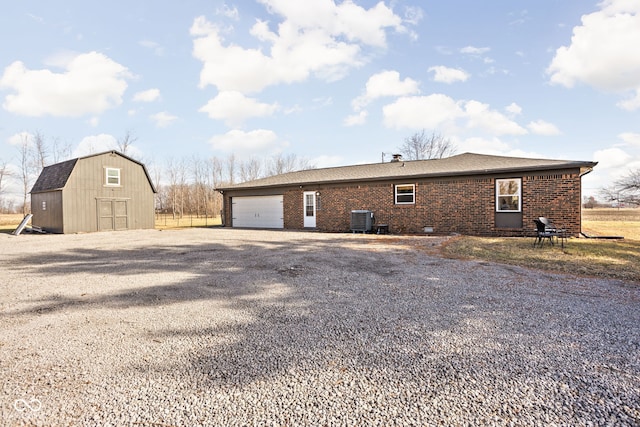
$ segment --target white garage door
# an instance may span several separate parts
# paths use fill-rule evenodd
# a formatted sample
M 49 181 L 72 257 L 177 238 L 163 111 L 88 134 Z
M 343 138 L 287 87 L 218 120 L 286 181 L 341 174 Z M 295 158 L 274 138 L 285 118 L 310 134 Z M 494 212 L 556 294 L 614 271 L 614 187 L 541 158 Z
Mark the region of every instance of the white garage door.
M 283 195 L 277 195 L 275 196 L 257 196 L 233 197 L 232 202 L 232 209 L 233 227 L 262 228 L 284 228 L 283 213 Z

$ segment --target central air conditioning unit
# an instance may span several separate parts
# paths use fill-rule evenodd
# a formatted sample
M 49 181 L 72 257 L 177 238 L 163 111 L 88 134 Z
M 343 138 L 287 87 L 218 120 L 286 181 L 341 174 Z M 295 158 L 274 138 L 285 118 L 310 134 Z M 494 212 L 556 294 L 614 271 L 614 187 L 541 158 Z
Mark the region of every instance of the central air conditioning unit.
M 351 213 L 351 232 L 370 232 L 372 228 L 373 222 L 373 212 L 368 210 L 352 210 Z

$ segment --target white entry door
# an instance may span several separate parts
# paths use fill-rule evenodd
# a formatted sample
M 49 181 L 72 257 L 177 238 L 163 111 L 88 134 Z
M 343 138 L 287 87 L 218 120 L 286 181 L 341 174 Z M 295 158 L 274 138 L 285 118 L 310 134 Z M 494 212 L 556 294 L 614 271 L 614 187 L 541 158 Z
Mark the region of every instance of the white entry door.
M 304 227 L 306 228 L 316 228 L 316 196 L 315 192 L 304 192 L 303 197 Z

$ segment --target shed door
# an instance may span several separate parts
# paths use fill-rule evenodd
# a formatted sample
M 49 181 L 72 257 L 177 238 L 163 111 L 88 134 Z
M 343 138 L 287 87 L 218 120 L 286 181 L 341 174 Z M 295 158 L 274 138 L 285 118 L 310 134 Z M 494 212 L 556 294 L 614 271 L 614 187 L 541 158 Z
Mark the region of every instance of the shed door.
M 101 199 L 97 201 L 98 205 L 98 231 L 120 230 L 124 230 L 128 229 L 128 201 L 126 200 Z
M 276 195 L 274 196 L 256 196 L 232 197 L 232 227 L 257 228 L 284 228 L 283 213 L 283 195 Z

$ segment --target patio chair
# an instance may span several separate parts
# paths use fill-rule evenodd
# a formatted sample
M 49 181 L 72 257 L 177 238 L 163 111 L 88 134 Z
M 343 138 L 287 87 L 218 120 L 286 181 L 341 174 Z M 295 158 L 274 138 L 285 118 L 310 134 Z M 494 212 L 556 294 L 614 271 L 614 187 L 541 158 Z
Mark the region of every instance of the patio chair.
M 553 235 L 551 231 L 547 231 L 546 226 L 540 219 L 533 219 L 536 226 L 536 237 L 532 246 L 537 247 L 535 246 L 541 247 L 544 243 L 545 239 L 548 239 L 550 245 L 553 245 Z
M 545 217 L 539 217 L 538 219 L 534 219 L 536 226 L 536 239 L 534 242 L 534 248 L 537 244 L 540 248 L 546 239 L 548 239 L 551 245 L 554 246 L 554 237 L 556 241 L 560 240 L 562 249 L 564 246 L 564 242 L 566 238 L 566 229 L 557 228 L 552 222 L 552 221 Z

